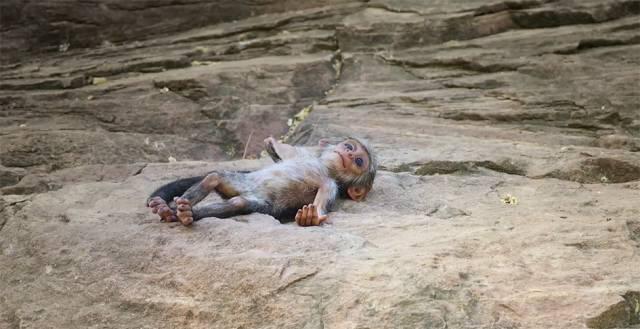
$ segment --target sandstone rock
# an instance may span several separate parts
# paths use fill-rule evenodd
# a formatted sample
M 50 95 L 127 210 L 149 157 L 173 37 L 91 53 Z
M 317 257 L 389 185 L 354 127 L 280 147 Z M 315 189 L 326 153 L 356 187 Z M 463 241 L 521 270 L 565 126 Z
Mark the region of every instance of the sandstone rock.
M 10 1 L 0 3 L 1 40 L 0 95 L 0 175 L 3 184 L 0 206 L 0 327 L 26 328 L 556 328 L 638 326 L 635 305 L 640 287 L 639 256 L 640 146 L 638 1 L 436 1 L 398 0 L 297 2 L 143 1 L 102 0 L 88 6 L 80 1 Z M 287 120 L 304 107 L 313 111 L 290 135 L 292 143 L 313 144 L 321 138 L 356 134 L 370 139 L 383 166 L 365 203 L 341 201 L 325 227 L 302 228 L 257 214 L 228 219 L 205 218 L 190 228 L 161 222 L 142 205 L 149 192 L 168 181 L 219 169 L 253 170 L 271 162 L 266 159 L 229 160 L 258 157 L 263 137 L 287 133 Z M 517 198 L 518 203 L 503 203 L 506 195 Z
M 27 173 L 25 169 L 19 168 L 8 168 L 0 165 L 0 187 L 17 184 Z

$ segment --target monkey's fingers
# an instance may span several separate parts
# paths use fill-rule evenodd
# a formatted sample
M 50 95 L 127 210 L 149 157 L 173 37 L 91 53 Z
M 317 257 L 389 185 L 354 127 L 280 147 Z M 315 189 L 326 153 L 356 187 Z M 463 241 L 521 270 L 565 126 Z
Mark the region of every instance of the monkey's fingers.
M 302 209 L 302 217 L 301 222 L 302 220 L 302 225 L 300 226 L 309 226 L 310 224 L 310 219 L 309 208 L 306 204 Z
M 328 216 L 325 214 L 321 214 L 317 207 L 318 206 L 312 205 L 311 207 L 313 214 L 312 223 L 311 225 L 317 226 L 321 225 L 324 221 L 328 219 Z
M 309 209 L 310 208 L 306 205 L 301 209 L 299 209 L 296 215 L 296 221 L 298 225 L 303 226 L 308 226 L 310 225 L 311 215 Z
M 302 209 L 299 209 L 296 214 L 295 216 L 295 220 L 296 222 L 299 226 L 303 226 L 302 215 Z
M 311 213 L 312 211 L 311 218 L 311 224 L 309 225 L 318 226 L 320 223 L 318 213 L 316 205 L 310 205 Z
M 312 226 L 316 225 L 315 223 L 317 220 L 317 215 L 316 206 L 312 204 L 311 203 L 308 207 L 307 226 Z

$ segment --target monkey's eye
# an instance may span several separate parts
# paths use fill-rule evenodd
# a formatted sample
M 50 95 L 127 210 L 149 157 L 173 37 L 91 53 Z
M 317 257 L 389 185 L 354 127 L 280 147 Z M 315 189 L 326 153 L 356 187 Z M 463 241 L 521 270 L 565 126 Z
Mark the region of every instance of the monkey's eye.
M 364 160 L 361 158 L 357 158 L 356 157 L 355 162 L 358 167 L 362 167 L 364 163 Z
M 354 149 L 353 145 L 349 144 L 350 143 L 345 143 L 345 146 L 348 150 L 353 151 Z

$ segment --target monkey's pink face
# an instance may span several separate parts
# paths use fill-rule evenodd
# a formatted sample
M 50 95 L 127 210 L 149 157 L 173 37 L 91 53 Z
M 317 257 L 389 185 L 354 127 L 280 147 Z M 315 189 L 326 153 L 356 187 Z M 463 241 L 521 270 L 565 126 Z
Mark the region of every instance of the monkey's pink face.
M 334 151 L 337 155 L 336 160 L 336 169 L 343 171 L 347 171 L 356 175 L 359 175 L 367 171 L 370 159 L 368 154 L 364 147 L 357 141 L 348 139 L 336 145 Z

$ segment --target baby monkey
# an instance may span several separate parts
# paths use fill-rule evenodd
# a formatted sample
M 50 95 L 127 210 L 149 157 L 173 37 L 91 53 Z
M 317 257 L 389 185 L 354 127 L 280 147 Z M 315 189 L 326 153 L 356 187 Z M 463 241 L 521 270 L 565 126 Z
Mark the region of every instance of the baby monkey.
M 147 201 L 147 206 L 164 221 L 179 221 L 184 225 L 190 225 L 193 221 L 208 217 L 226 218 L 232 216 L 256 212 L 270 215 L 282 221 L 294 219 L 301 226 L 319 225 L 328 218 L 328 212 L 338 196 L 348 197 L 357 201 L 362 201 L 372 187 L 378 163 L 371 149 L 365 142 L 349 137 L 335 146 L 323 140 L 317 148 L 296 147 L 280 143 L 270 137 L 265 140 L 266 151 L 276 163 L 253 172 L 229 171 L 215 171 L 203 176 L 180 179 L 167 184 L 154 191 Z M 197 204 L 211 192 L 215 192 L 222 197 L 223 201 L 206 204 Z

